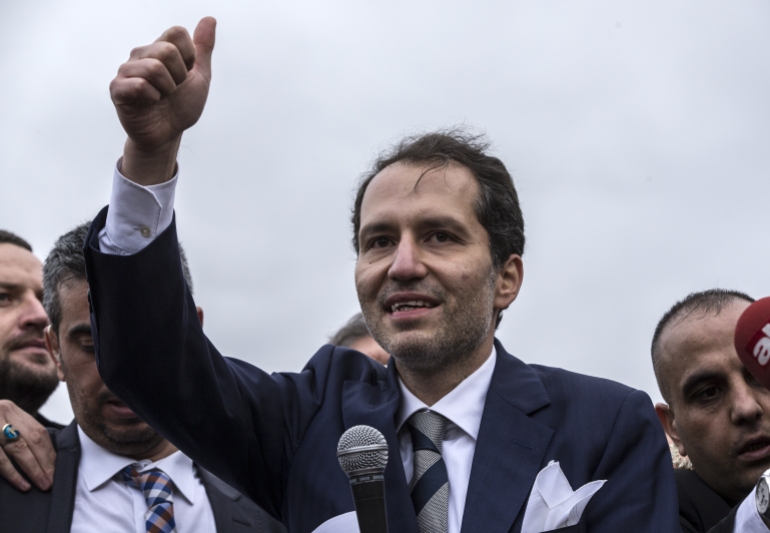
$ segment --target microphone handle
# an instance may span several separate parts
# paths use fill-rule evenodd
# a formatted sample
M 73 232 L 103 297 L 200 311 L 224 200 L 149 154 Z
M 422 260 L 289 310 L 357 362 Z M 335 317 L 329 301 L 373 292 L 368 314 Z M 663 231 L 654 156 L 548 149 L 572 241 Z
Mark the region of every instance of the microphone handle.
M 385 495 L 384 474 L 367 474 L 366 475 L 352 476 L 350 481 L 360 533 L 388 533 Z

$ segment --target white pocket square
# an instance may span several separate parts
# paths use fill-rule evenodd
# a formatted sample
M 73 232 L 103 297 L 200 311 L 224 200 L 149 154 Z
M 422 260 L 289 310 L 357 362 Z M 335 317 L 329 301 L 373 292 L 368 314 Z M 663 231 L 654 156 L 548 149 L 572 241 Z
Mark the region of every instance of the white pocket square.
M 313 531 L 313 533 L 360 533 L 356 514 L 355 511 L 339 515 L 325 522 Z
M 525 512 L 521 533 L 541 533 L 574 525 L 578 523 L 586 506 L 595 493 L 603 486 L 606 480 L 599 480 L 591 482 L 574 491 L 560 467 L 558 461 L 551 461 L 538 475 L 533 486 Z

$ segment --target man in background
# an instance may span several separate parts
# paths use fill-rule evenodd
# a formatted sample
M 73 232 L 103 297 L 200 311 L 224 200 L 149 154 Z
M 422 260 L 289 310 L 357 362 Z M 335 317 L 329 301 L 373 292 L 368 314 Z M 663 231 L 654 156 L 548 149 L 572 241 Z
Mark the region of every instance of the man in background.
M 365 354 L 372 359 L 386 366 L 390 357 L 388 353 L 375 341 L 369 332 L 365 322 L 361 313 L 357 313 L 328 341 L 333 345 L 351 348 Z
M 0 399 L 10 400 L 46 427 L 61 428 L 61 425 L 48 420 L 39 413 L 39 409 L 58 386 L 55 365 L 46 352 L 43 331 L 49 322 L 42 304 L 42 263 L 33 255 L 30 243 L 10 232 L 0 229 Z
M 755 300 L 742 292 L 714 289 L 691 294 L 673 306 L 660 320 L 653 337 L 652 350 L 653 365 L 661 393 L 667 404 L 658 404 L 655 409 L 668 435 L 675 445 L 681 457 L 689 459 L 693 469 L 676 469 L 681 524 L 683 532 L 763 532 L 768 530 L 756 509 L 752 490 L 763 472 L 770 467 L 770 393 L 744 367 L 735 350 L 733 341 L 736 324 L 743 311 Z
M 57 241 L 46 262 L 44 273 L 45 306 L 51 319 L 51 326 L 46 332 L 46 344 L 59 378 L 66 383 L 76 420 L 65 428 L 53 433 L 58 451 L 55 482 L 50 492 L 32 491 L 25 494 L 0 481 L 0 512 L 4 531 L 46 532 L 58 527 L 61 531 L 102 532 L 106 524 L 110 532 L 245 532 L 283 533 L 283 528 L 249 500 L 214 476 L 196 465 L 138 417 L 106 388 L 97 371 L 89 315 L 88 291 L 82 247 L 89 226 L 84 224 L 65 234 Z M 186 282 L 192 286 L 186 261 L 180 253 Z M 159 379 L 148 369 L 146 379 L 155 381 Z

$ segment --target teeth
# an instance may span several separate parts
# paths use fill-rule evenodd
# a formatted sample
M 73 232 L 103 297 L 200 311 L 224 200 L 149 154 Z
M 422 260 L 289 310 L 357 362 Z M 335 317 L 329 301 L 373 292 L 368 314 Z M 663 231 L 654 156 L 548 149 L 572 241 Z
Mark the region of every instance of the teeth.
M 429 308 L 433 306 L 425 301 L 415 301 L 399 302 L 392 305 L 392 313 L 401 310 L 409 310 L 413 308 L 427 307 Z

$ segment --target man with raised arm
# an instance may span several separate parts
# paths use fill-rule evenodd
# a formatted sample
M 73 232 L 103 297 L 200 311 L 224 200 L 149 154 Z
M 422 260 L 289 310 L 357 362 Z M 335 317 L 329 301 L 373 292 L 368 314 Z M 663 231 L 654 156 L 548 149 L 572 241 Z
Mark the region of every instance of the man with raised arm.
M 350 349 L 323 346 L 301 372 L 269 375 L 246 363 L 222 357 L 197 324 L 194 303 L 180 272 L 172 198 L 177 182 L 176 154 L 183 131 L 199 120 L 209 89 L 215 20 L 204 17 L 191 39 L 183 28 L 171 28 L 154 43 L 134 50 L 111 85 L 112 97 L 128 138 L 114 177 L 111 202 L 92 223 L 85 247 L 96 351 L 101 375 L 114 393 L 191 458 L 249 496 L 294 532 L 307 533 L 355 509 L 347 478 L 337 464 L 336 445 L 344 430 L 359 424 L 379 429 L 388 443 L 390 460 L 385 472 L 389 529 L 399 533 L 528 533 L 559 529 L 564 532 L 676 531 L 676 493 L 667 447 L 648 396 L 612 382 L 527 364 L 508 354 L 493 335 L 504 311 L 517 297 L 523 276 L 523 221 L 512 179 L 501 161 L 489 155 L 484 141 L 461 132 L 435 133 L 407 139 L 379 159 L 360 185 L 354 208 L 355 282 L 364 317 L 373 337 L 392 357 L 387 368 Z

